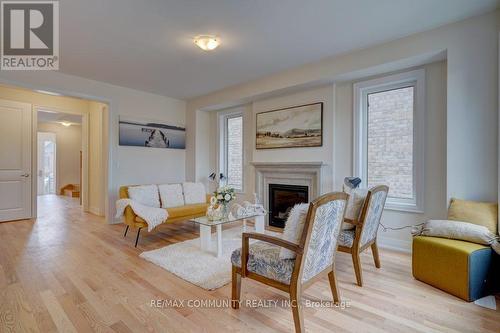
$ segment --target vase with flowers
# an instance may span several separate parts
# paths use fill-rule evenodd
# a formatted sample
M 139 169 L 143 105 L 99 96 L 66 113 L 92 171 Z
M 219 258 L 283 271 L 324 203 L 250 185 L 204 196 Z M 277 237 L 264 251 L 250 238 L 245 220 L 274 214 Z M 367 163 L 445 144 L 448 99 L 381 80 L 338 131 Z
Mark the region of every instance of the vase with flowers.
M 214 193 L 214 197 L 216 198 L 218 204 L 221 206 L 222 210 L 222 217 L 223 219 L 227 219 L 229 214 L 229 206 L 230 202 L 234 200 L 236 196 L 234 188 L 231 187 L 226 185 L 226 186 L 219 187 Z

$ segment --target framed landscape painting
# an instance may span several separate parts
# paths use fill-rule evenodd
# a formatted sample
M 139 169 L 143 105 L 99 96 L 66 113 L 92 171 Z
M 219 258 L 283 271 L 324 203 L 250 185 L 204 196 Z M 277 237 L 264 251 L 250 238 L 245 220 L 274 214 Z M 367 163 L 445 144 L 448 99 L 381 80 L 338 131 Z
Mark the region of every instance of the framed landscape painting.
M 263 112 L 256 115 L 256 149 L 288 148 L 303 147 L 317 147 L 322 146 L 322 126 L 323 106 L 322 102 Z
M 185 128 L 154 121 L 145 121 L 137 120 L 120 116 L 119 121 L 119 146 L 132 146 L 156 148 L 162 148 L 185 149 Z

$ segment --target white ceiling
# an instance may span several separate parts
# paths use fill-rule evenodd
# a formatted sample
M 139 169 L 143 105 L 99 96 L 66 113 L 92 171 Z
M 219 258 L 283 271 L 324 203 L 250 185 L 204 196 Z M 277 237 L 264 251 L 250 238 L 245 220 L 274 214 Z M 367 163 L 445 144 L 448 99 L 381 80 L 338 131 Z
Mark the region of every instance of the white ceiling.
M 187 99 L 337 54 L 369 46 L 491 11 L 499 5 L 500 0 L 284 0 L 152 0 L 148 1 L 128 0 L 65 0 L 60 2 L 61 36 L 61 71 L 66 73 L 177 98 Z M 196 48 L 191 39 L 198 34 L 217 34 L 223 43 L 215 52 L 208 53 Z

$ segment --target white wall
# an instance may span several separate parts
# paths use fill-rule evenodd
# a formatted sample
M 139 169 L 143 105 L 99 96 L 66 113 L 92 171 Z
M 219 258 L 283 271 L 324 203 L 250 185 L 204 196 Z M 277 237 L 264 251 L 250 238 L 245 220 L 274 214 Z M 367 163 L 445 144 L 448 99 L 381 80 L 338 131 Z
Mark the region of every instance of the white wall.
M 48 132 L 56 134 L 56 194 L 59 194 L 62 187 L 71 184 L 80 184 L 80 152 L 82 149 L 82 130 L 80 125 L 74 125 L 67 127 L 63 126 L 60 124 L 38 122 L 38 132 Z
M 43 71 L 39 72 L 0 71 L 0 82 L 35 89 L 40 89 L 58 92 L 70 96 L 77 96 L 109 103 L 109 117 L 108 132 L 105 136 L 109 135 L 109 176 L 107 188 L 107 214 L 109 222 L 117 222 L 113 220 L 115 210 L 114 203 L 118 195 L 118 189 L 120 185 L 183 181 L 185 177 L 185 151 L 172 149 L 150 149 L 135 147 L 118 147 L 118 115 L 126 115 L 141 118 L 157 120 L 174 124 L 185 125 L 185 102 L 175 99 L 112 85 L 56 72 Z
M 497 201 L 497 187 L 492 185 L 497 183 L 497 143 L 498 129 L 496 125 L 498 121 L 498 33 L 500 29 L 500 10 L 493 15 L 489 15 L 479 18 L 465 21 L 455 27 L 453 35 L 447 43 L 448 60 L 447 137 L 447 196 L 474 200 Z
M 337 109 L 352 110 L 352 87 L 345 82 L 396 71 L 444 59 L 445 63 L 429 66 L 430 77 L 428 99 L 436 98 L 429 108 L 426 148 L 426 168 L 431 174 L 426 180 L 426 212 L 422 215 L 392 212 L 387 215 L 387 224 L 394 227 L 420 222 L 428 217 L 444 217 L 447 201 L 452 197 L 474 200 L 497 201 L 498 165 L 497 137 L 498 130 L 498 34 L 500 27 L 500 10 L 491 13 L 452 24 L 366 49 L 354 51 L 346 54 L 296 68 L 190 100 L 187 105 L 187 126 L 196 127 L 196 118 L 202 110 L 220 109 L 242 104 L 259 105 L 263 99 L 278 101 L 283 98 L 282 103 L 287 105 L 287 98 L 294 98 L 311 87 L 331 83 Z M 333 162 L 333 184 L 339 184 L 344 175 L 352 173 L 352 166 L 341 161 L 352 163 L 352 125 L 339 127 L 335 124 L 334 139 L 346 143 L 335 147 Z M 187 178 L 196 179 L 203 168 L 198 168 L 200 152 L 196 144 L 204 141 L 197 130 L 188 132 Z M 383 234 L 380 239 L 387 238 L 387 244 L 408 249 L 409 233 L 405 231 Z M 334 124 L 352 123 L 351 113 L 335 113 Z M 278 159 L 273 154 L 263 155 L 259 153 L 254 158 Z M 309 153 L 304 153 L 298 158 L 310 158 Z
M 244 164 L 245 196 L 239 196 L 240 200 L 252 199 L 255 191 L 255 172 L 251 162 L 287 162 L 320 161 L 325 164 L 323 183 L 324 191 L 341 191 L 344 177 L 353 175 L 353 85 L 354 81 L 347 81 L 257 101 L 242 107 L 221 110 L 220 112 L 230 112 L 236 110 L 244 110 L 244 131 L 245 153 Z M 386 210 L 382 222 L 386 225 L 396 227 L 418 224 L 430 218 L 445 218 L 447 205 L 446 190 L 446 62 L 442 61 L 423 66 L 426 72 L 426 98 L 425 181 L 425 210 L 424 214 Z M 323 147 L 307 148 L 260 150 L 255 150 L 255 115 L 260 112 L 314 102 L 323 102 Z M 216 170 L 218 153 L 217 128 L 216 124 L 218 112 L 212 111 L 203 113 L 210 116 L 210 125 L 211 131 L 209 141 L 209 162 L 210 172 Z M 409 229 L 380 234 L 382 245 L 409 249 L 411 238 Z M 202 174 L 208 174 L 208 170 Z M 370 79 L 375 77 L 363 78 Z
M 286 71 L 257 80 L 232 87 L 188 101 L 187 110 L 188 126 L 195 126 L 196 110 L 227 107 L 231 105 L 247 103 L 267 95 L 278 94 L 290 89 L 296 90 L 302 87 L 327 81 L 334 82 L 347 77 L 359 77 L 407 68 L 446 51 L 448 72 L 447 89 L 447 176 L 447 198 L 454 196 L 468 199 L 497 201 L 497 141 L 498 43 L 498 34 L 500 22 L 500 10 L 491 13 L 452 24 L 366 49 L 356 51 Z M 190 179 L 196 179 L 196 164 L 198 151 L 195 138 L 197 131 L 191 131 L 188 135 L 189 148 L 187 159 L 187 174 Z
M 210 113 L 206 112 L 198 111 L 198 114 L 196 118 L 196 122 L 197 139 L 196 146 L 200 148 L 200 154 L 198 154 L 199 159 L 196 165 L 196 174 L 200 176 L 198 176 L 197 181 L 203 182 L 208 190 L 209 188 L 208 177 L 210 173 L 210 169 L 212 158 L 213 158 L 210 153 L 211 148 L 211 144 L 210 140 L 212 129 L 217 127 L 211 127 Z
M 105 215 L 105 191 L 106 187 L 105 182 L 105 162 L 107 149 L 103 143 L 105 142 L 103 136 L 104 130 L 105 118 L 107 115 L 107 105 L 99 102 L 89 101 L 89 148 L 88 157 L 89 161 L 88 190 L 89 194 L 88 207 L 89 211 L 96 215 L 103 216 Z

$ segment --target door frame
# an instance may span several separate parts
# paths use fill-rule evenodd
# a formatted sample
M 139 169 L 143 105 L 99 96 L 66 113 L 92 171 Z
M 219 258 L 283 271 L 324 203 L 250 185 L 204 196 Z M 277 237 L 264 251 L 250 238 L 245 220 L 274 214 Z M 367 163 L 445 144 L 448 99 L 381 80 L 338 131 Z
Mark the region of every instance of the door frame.
M 81 131 L 82 135 L 82 182 L 81 186 L 82 204 L 84 211 L 89 211 L 89 188 L 88 184 L 89 172 L 89 111 L 87 110 L 83 112 L 49 106 L 41 104 L 32 104 L 33 122 L 33 127 L 36 137 L 38 132 L 38 110 L 51 110 L 60 113 L 75 115 L 81 115 L 82 117 Z M 31 192 L 36 195 L 32 196 L 33 217 L 37 218 L 37 203 L 38 181 L 35 181 Z M 38 170 L 38 162 L 37 158 L 32 159 L 32 170 Z M 32 151 L 34 156 L 38 157 L 38 147 L 35 141 Z M 56 193 L 59 193 L 59 189 L 56 189 Z

